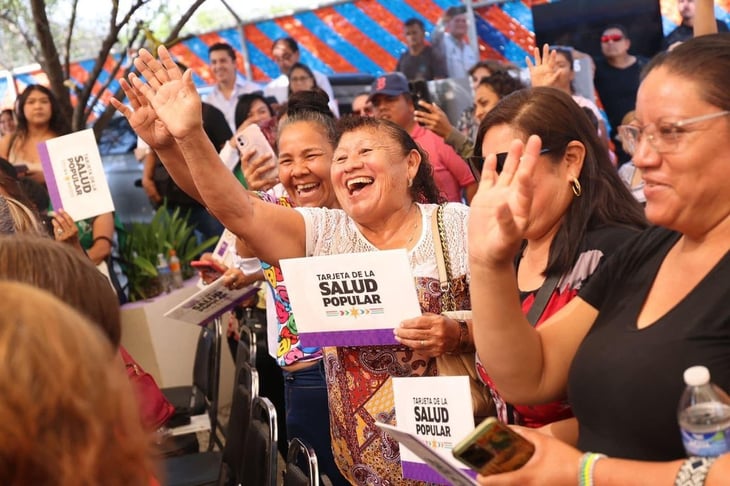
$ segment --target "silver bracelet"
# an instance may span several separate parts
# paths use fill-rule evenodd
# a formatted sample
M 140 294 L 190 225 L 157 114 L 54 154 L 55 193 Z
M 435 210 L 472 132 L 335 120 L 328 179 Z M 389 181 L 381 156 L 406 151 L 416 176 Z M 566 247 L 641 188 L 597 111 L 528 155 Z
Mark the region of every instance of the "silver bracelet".
M 704 485 L 707 474 L 716 457 L 702 457 L 692 456 L 685 460 L 682 464 L 675 478 L 674 486 L 700 486 Z

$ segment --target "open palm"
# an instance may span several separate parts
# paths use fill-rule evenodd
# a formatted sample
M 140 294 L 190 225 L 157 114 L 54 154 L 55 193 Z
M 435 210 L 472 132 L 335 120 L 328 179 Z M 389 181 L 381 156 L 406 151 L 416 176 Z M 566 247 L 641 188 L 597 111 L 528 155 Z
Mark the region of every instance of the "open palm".
M 124 115 L 127 119 L 132 129 L 154 150 L 166 148 L 175 143 L 174 138 L 167 129 L 164 123 L 159 120 L 156 112 L 150 105 L 145 97 L 135 88 L 122 78 L 120 84 L 129 102 L 129 106 L 124 105 L 116 99 L 111 100 L 114 107 Z
M 193 130 L 202 126 L 202 107 L 200 97 L 197 92 L 194 85 L 191 72 L 182 73 L 172 59 L 169 53 L 163 46 L 158 49 L 159 60 L 155 59 L 148 51 L 142 49 L 134 62 L 145 81 L 137 77 L 129 77 L 133 85 L 143 96 L 154 110 L 159 120 L 173 137 L 180 139 L 190 134 Z

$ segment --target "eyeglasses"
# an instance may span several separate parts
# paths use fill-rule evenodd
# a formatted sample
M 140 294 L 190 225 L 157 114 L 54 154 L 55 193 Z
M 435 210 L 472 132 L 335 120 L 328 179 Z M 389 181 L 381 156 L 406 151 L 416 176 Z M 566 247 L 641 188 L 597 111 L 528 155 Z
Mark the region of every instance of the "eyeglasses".
M 656 152 L 660 154 L 672 152 L 676 150 L 683 133 L 690 131 L 683 128 L 685 126 L 721 117 L 730 114 L 730 111 L 722 111 L 673 122 L 664 122 L 659 120 L 657 124 L 653 123 L 643 127 L 635 125 L 622 125 L 618 127 L 618 133 L 625 151 L 631 155 L 635 154 L 644 135 L 651 146 Z
M 308 76 L 295 76 L 290 78 L 290 82 L 305 82 L 311 80 L 312 78 Z
M 618 42 L 624 39 L 624 36 L 621 34 L 612 34 L 608 35 L 602 35 L 601 38 L 601 42 L 603 43 L 614 42 Z
M 469 156 L 468 161 L 471 169 L 476 178 L 479 179 L 484 166 L 485 158 L 484 156 Z M 496 153 L 496 173 L 500 174 L 502 171 L 508 155 L 508 152 Z M 540 155 L 548 153 L 553 149 L 545 148 L 540 151 Z

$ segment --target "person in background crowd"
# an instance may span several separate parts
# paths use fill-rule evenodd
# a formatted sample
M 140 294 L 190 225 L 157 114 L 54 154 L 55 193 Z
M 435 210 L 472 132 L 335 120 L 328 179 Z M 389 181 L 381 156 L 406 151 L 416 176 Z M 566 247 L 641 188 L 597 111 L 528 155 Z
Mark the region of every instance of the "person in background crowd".
M 468 18 L 465 6 L 452 6 L 445 11 L 444 18 L 444 31 L 443 36 L 437 37 L 436 46 L 447 65 L 448 78 L 464 79 L 468 77 L 469 68 L 475 64 L 478 60 L 478 56 L 469 42 L 468 35 Z
M 482 78 L 490 76 L 498 72 L 505 71 L 510 72 L 512 67 L 496 60 L 479 61 L 471 67 L 468 71 L 472 93 L 472 98 L 475 99 L 475 90 Z M 456 126 L 457 129 L 463 136 L 472 141 L 476 139 L 476 134 L 478 127 L 478 122 L 476 122 L 474 116 L 475 107 L 473 104 L 464 110 L 460 116 Z
M 49 485 L 68 486 L 84 484 L 103 484 L 113 486 L 141 486 L 158 485 L 150 438 L 142 427 L 129 382 L 108 340 L 82 315 L 47 292 L 19 282 L 2 281 L 0 286 L 0 359 L 5 365 L 0 373 L 0 429 L 6 439 L 0 442 L 0 483 L 8 485 Z
M 496 71 L 493 75 L 481 78 L 475 89 L 475 104 L 470 111 L 474 119 L 472 125 L 477 127 L 486 114 L 497 104 L 499 100 L 511 93 L 524 87 L 521 82 L 506 71 Z M 435 103 L 418 102 L 425 109 L 415 111 L 414 117 L 417 122 L 443 138 L 445 142 L 454 148 L 466 161 L 474 154 L 474 139 L 466 136 L 451 125 L 447 116 Z
M 144 158 L 142 185 L 155 209 L 165 201 L 169 212 L 179 208 L 182 214 L 189 212 L 189 221 L 194 225 L 199 241 L 221 235 L 223 227 L 201 204 L 187 195 L 172 179 L 154 151 L 149 149 L 144 140 L 138 139 L 138 147 L 142 146 L 146 147 Z M 212 144 L 220 151 L 233 135 L 226 120 L 221 111 L 210 104 L 203 102 L 201 111 L 204 129 Z
M 304 64 L 297 62 L 291 68 L 288 73 L 289 82 L 288 95 L 289 97 L 293 93 L 301 91 L 313 90 L 318 87 L 312 70 Z
M 644 188 L 645 184 L 642 177 L 641 170 L 635 166 L 632 159 L 619 167 L 618 172 L 619 176 L 629 189 L 634 197 L 640 204 L 645 205 L 646 201 L 646 198 L 644 194 Z M 635 115 L 635 111 L 630 111 L 623 119 L 620 126 L 635 124 L 636 117 Z M 624 151 L 627 151 L 627 145 L 622 141 Z M 622 139 L 620 132 L 618 137 Z
M 352 113 L 362 116 L 372 116 L 372 105 L 369 101 L 369 93 L 363 92 L 356 95 L 353 99 L 351 106 Z
M 543 86 L 554 87 L 571 95 L 573 99 L 579 106 L 587 108 L 594 114 L 598 124 L 597 132 L 607 150 L 609 150 L 608 132 L 601 113 L 596 105 L 590 100 L 580 95 L 576 94 L 573 85 L 575 77 L 573 52 L 573 48 L 561 46 L 552 48 L 544 43 L 541 56 L 539 47 L 534 47 L 533 52 L 534 60 L 526 58 L 527 65 L 530 72 L 532 87 Z
M 260 85 L 239 76 L 236 65 L 236 51 L 228 43 L 220 42 L 210 46 L 208 50 L 210 67 L 216 82 L 211 92 L 203 100 L 222 112 L 231 131 L 235 133 L 234 112 L 238 97 L 244 94 L 262 90 Z
M 16 125 L 15 116 L 13 110 L 9 108 L 7 108 L 0 111 L 0 136 L 10 135 L 14 133 L 16 129 Z
M 17 175 L 28 177 L 41 184 L 45 184 L 45 178 L 41 166 L 40 156 L 37 148 L 38 144 L 70 132 L 70 127 L 62 115 L 59 103 L 51 91 L 44 86 L 34 84 L 26 87 L 16 102 L 17 129 L 15 133 L 4 135 L 0 142 L 0 157 L 4 157 L 18 168 L 25 165 L 26 172 Z
M 425 42 L 425 27 L 422 21 L 417 18 L 410 18 L 404 22 L 407 47 L 406 51 L 402 53 L 397 63 L 395 70 L 403 73 L 409 81 L 418 80 L 430 81 L 431 80 L 444 78 L 448 76 L 445 61 L 440 52 Z
M 683 370 L 700 362 L 710 370 L 712 381 L 725 391 L 730 390 L 730 290 L 725 281 L 730 268 L 730 196 L 725 185 L 730 175 L 730 91 L 726 88 L 730 73 L 730 35 L 716 34 L 693 38 L 651 61 L 637 94 L 636 121 L 618 129 L 645 181 L 646 217 L 653 226 L 634 237 L 612 257 L 570 303 L 536 330 L 526 321 L 519 305 L 513 261 L 532 215 L 542 148 L 539 136 L 512 142 L 501 174 L 495 173 L 496 159 L 490 155 L 473 205 L 469 229 L 469 254 L 475 342 L 483 365 L 504 396 L 513 402 L 542 403 L 567 395 L 579 422 L 578 450 L 540 433 L 520 430 L 537 448 L 530 461 L 518 471 L 478 479 L 481 485 L 564 484 L 591 484 L 611 486 L 703 484 L 707 486 L 725 485 L 730 474 L 730 453 L 716 458 L 687 457 L 678 425 L 677 408 L 684 387 Z
M 395 72 L 386 74 L 376 78 L 371 88 L 369 99 L 373 103 L 375 117 L 389 120 L 407 131 L 422 148 L 427 153 L 434 172 L 433 176 L 441 194 L 447 201 L 458 202 L 464 197 L 468 204 L 476 190 L 476 181 L 467 164 L 458 154 L 437 135 L 416 123 L 414 115 L 414 109 L 413 100 L 409 90 L 408 82 L 402 73 Z
M 264 88 L 264 92 L 265 96 L 274 96 L 280 104 L 286 103 L 288 96 L 289 79 L 287 75 L 294 64 L 300 62 L 300 51 L 299 46 L 293 38 L 289 37 L 284 37 L 276 40 L 272 46 L 272 58 L 279 68 L 281 75 L 269 82 Z M 337 106 L 337 102 L 329 80 L 326 75 L 316 70 L 312 69 L 312 73 L 316 81 L 317 86 L 325 91 L 329 97 L 331 110 L 334 106 L 333 113 L 339 118 L 339 110 Z
M 693 32 L 695 24 L 696 8 L 696 4 L 695 0 L 677 0 L 677 8 L 681 17 L 681 23 L 664 38 L 663 45 L 664 49 L 671 49 L 675 47 L 680 43 L 685 41 L 693 37 Z M 726 23 L 717 19 L 713 19 L 716 25 L 717 32 L 728 32 L 728 27 Z
M 629 160 L 630 156 L 623 151 L 616 137 L 617 133 L 616 129 L 625 115 L 635 107 L 636 95 L 639 85 L 641 71 L 648 61 L 644 57 L 629 54 L 631 43 L 626 28 L 616 24 L 604 29 L 600 40 L 603 57 L 595 61 L 594 83 L 611 126 L 610 138 L 615 141 L 615 149 L 619 165 Z
M 235 111 L 235 123 L 238 128 L 236 132 L 220 150 L 220 156 L 222 161 L 232 170 L 234 174 L 244 187 L 254 190 L 265 190 L 271 187 L 253 187 L 249 185 L 249 181 L 245 178 L 241 161 L 241 156 L 238 145 L 238 134 L 252 124 L 258 124 L 266 136 L 266 129 L 275 130 L 275 119 L 274 110 L 261 93 L 250 93 L 239 97 Z

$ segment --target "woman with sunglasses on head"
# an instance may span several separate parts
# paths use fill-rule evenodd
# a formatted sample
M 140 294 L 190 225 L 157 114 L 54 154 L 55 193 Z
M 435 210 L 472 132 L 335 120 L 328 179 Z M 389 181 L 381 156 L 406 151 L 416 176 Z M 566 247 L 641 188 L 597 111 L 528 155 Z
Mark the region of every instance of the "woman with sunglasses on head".
M 568 94 L 553 88 L 534 88 L 518 91 L 506 97 L 491 111 L 484 116 L 478 132 L 476 154 L 496 153 L 496 172 L 501 171 L 511 143 L 516 138 L 526 142 L 528 134 L 538 134 L 544 140 L 537 164 L 530 217 L 515 262 L 522 311 L 538 326 L 569 302 L 608 256 L 646 225 L 640 205 L 635 201 L 618 177 L 593 126 Z M 478 365 L 480 375 L 490 385 L 501 421 L 532 427 L 541 427 L 573 416 L 565 397 L 547 404 L 529 406 L 500 396 L 501 385 L 495 385 L 482 366 Z
M 642 232 L 616 253 L 568 305 L 536 331 L 526 322 L 516 301 L 513 257 L 533 219 L 542 159 L 538 152 L 548 143 L 536 136 L 512 142 L 502 174 L 496 175 L 491 157 L 472 207 L 469 243 L 475 342 L 484 366 L 502 394 L 513 402 L 540 403 L 567 395 L 579 422 L 579 450 L 530 431 L 522 431 L 538 448 L 532 459 L 520 471 L 479 479 L 483 485 L 530 484 L 576 484 L 580 472 L 585 484 L 616 485 L 726 484 L 730 473 L 730 453 L 716 458 L 685 457 L 676 410 L 684 387 L 682 376 L 686 368 L 700 364 L 709 368 L 713 382 L 726 391 L 730 390 L 730 287 L 726 284 L 730 265 L 730 198 L 726 187 L 730 172 L 730 92 L 726 89 L 730 71 L 730 35 L 716 34 L 692 39 L 650 63 L 637 94 L 636 121 L 620 131 L 645 182 L 646 217 L 654 226 Z

